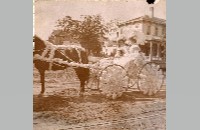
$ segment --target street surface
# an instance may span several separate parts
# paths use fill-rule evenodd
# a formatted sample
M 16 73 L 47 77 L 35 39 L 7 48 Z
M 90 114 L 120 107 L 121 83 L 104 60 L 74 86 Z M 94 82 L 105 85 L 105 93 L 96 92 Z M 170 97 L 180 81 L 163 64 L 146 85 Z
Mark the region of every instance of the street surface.
M 108 99 L 97 91 L 87 89 L 83 97 L 78 97 L 78 90 L 79 82 L 74 80 L 74 78 L 71 79 L 71 82 L 68 78 L 67 82 L 63 82 L 59 84 L 47 74 L 46 82 L 46 93 L 42 96 L 38 96 L 40 89 L 40 85 L 38 81 L 38 76 L 36 73 L 34 76 L 33 101 L 33 126 L 34 130 L 94 130 L 92 129 L 99 130 L 166 130 L 166 109 L 166 105 L 165 95 L 166 97 L 165 87 L 157 94 L 153 96 L 145 96 L 140 92 L 136 89 L 130 90 L 130 92 L 126 92 L 119 98 L 115 100 Z

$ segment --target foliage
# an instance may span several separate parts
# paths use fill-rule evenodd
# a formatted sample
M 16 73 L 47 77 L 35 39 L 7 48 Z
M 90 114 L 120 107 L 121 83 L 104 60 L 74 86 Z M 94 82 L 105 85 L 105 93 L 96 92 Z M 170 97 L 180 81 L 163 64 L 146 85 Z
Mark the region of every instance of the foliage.
M 53 41 L 56 38 L 60 37 L 60 42 L 66 41 L 78 41 L 81 45 L 83 47 L 91 54 L 97 55 L 99 54 L 101 50 L 101 46 L 103 42 L 105 33 L 107 32 L 107 28 L 106 27 L 103 23 L 103 20 L 101 16 L 99 15 L 82 15 L 81 18 L 81 20 L 76 20 L 69 16 L 67 16 L 63 18 L 58 20 L 57 23 L 56 28 L 57 26 L 57 30 L 55 30 L 49 38 L 49 41 Z M 54 33 L 57 31 L 57 34 Z

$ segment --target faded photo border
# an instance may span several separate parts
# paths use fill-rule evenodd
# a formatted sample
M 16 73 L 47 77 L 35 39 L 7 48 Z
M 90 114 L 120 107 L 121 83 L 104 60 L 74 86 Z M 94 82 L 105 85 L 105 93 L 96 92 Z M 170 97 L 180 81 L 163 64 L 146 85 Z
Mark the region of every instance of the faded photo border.
M 194 1 L 190 3 L 187 1 L 178 0 L 174 1 L 167 0 L 167 130 L 196 130 L 200 129 L 199 120 L 199 113 L 200 107 L 199 103 L 200 95 L 200 89 L 199 76 L 200 72 L 199 51 L 200 46 L 198 38 L 199 32 L 198 28 L 199 24 L 198 14 L 199 10 L 199 3 Z M 32 14 L 33 10 L 32 1 L 22 0 L 24 1 L 3 1 L 0 6 L 1 20 L 1 41 L 0 60 L 1 58 L 0 67 L 1 71 L 0 76 L 1 77 L 0 84 L 0 103 L 1 101 L 0 110 L 0 130 L 28 130 L 32 129 L 32 114 L 33 110 L 32 89 L 32 80 L 33 76 L 32 71 L 32 50 L 33 16 Z
M 33 11 L 32 0 L 25 0 L 15 1 L 7 0 L 5 1 L 1 1 L 0 8 L 1 19 L 0 26 L 1 41 L 0 57 L 1 61 L 0 62 L 0 119 L 0 130 L 32 130 L 32 113 L 33 109 L 32 108 L 33 104 L 32 95 L 32 84 L 33 86 L 32 79 L 33 75 L 31 70 L 33 62 L 32 57 L 32 49 L 33 17 L 32 13 Z
M 200 2 L 196 1 L 188 1 L 178 0 L 174 1 L 170 0 L 167 0 L 167 130 L 199 130 L 200 128 L 199 122 L 200 108 L 199 100 L 200 98 L 200 84 L 199 80 L 200 68 L 199 69 L 200 64 L 200 60 L 199 56 L 200 54 L 199 47 L 200 49 L 199 38 L 199 21 L 198 12 L 200 11 L 199 6 Z

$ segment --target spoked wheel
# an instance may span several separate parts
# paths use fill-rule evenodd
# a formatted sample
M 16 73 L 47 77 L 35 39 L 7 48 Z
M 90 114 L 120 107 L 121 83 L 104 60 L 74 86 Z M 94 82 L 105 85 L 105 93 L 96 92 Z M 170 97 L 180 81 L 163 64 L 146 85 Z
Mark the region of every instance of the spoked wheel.
M 99 70 L 95 69 L 90 69 L 90 75 L 89 79 L 87 83 L 87 88 L 91 89 L 92 90 L 97 90 L 98 89 L 99 81 Z
M 153 95 L 157 93 L 161 88 L 164 82 L 164 79 L 165 77 L 161 69 L 160 70 L 160 65 L 156 63 L 152 62 L 148 62 L 150 63 L 146 63 L 141 69 L 138 74 L 138 89 L 146 95 Z
M 113 64 L 115 65 L 110 65 L 106 67 L 106 68 L 101 71 L 99 82 L 99 89 L 101 90 L 102 94 L 109 98 L 116 99 L 116 98 L 121 96 L 126 89 L 128 85 L 128 78 L 126 70 L 121 66 L 119 65 Z
M 128 86 L 130 87 L 134 87 L 134 86 L 137 82 L 138 77 L 137 76 L 138 70 L 138 66 L 136 65 L 134 60 L 131 60 L 131 61 L 127 63 L 124 67 L 127 71 L 127 74 L 129 78 L 129 82 Z

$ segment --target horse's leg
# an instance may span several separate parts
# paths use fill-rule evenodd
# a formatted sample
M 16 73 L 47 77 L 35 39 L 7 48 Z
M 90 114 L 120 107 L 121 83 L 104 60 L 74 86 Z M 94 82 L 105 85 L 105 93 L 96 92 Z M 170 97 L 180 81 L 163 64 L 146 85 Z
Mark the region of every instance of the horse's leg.
M 40 76 L 41 90 L 40 94 L 44 94 L 45 90 L 45 70 L 39 70 Z
M 83 94 L 85 90 L 85 81 L 81 79 L 80 80 L 80 95 L 84 95 Z
M 78 77 L 80 81 L 80 95 L 82 95 L 84 93 L 85 89 L 85 82 L 88 81 L 89 77 L 89 69 L 85 68 L 76 68 L 75 70 Z

